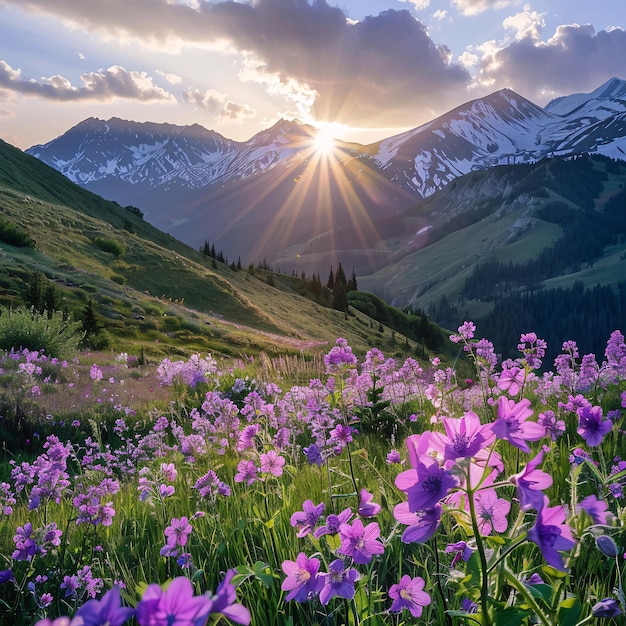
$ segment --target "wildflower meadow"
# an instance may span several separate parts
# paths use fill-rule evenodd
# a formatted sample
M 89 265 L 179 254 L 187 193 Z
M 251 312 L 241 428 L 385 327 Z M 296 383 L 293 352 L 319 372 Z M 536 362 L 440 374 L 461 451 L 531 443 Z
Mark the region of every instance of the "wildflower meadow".
M 554 363 L 545 363 L 546 343 L 532 332 L 520 336 L 518 358 L 501 361 L 492 342 L 480 337 L 473 323 L 465 322 L 451 338 L 460 354 L 450 367 L 437 360 L 396 362 L 375 348 L 358 358 L 342 338 L 316 364 L 302 360 L 300 368 L 266 368 L 258 361 L 218 361 L 209 354 L 164 361 L 149 370 L 126 354 L 99 361 L 84 353 L 64 361 L 33 350 L 11 350 L 0 357 L 4 438 L 0 469 L 0 624 L 52 626 L 202 626 L 213 623 L 271 625 L 383 625 L 579 626 L 590 623 L 622 625 L 626 608 L 623 580 L 626 570 L 626 344 L 620 330 L 609 336 L 604 355 L 579 354 L 575 341 L 566 341 Z M 132 394 L 133 384 L 145 390 L 141 398 Z

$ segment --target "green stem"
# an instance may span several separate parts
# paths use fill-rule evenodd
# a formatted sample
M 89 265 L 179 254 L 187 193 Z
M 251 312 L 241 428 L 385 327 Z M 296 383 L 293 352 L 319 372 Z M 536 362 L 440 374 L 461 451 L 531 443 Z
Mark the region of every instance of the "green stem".
M 484 626 L 491 626 L 492 622 L 489 612 L 489 607 L 488 598 L 489 594 L 488 575 L 488 567 L 484 547 L 478 525 L 477 521 L 474 497 L 474 492 L 469 483 L 469 475 L 466 482 L 468 483 L 467 492 L 472 526 L 481 565 L 481 610 L 484 622 Z
M 435 562 L 436 570 L 435 568 L 436 583 L 439 594 L 441 598 L 444 611 L 448 625 L 452 626 L 452 621 L 450 616 L 447 612 L 447 600 L 441 583 L 440 568 L 440 564 L 437 538 L 436 534 L 433 537 L 434 548 Z
M 541 609 L 538 604 L 524 584 L 506 567 L 504 567 L 503 572 L 508 581 L 524 599 L 527 604 L 531 607 L 537 617 L 544 626 L 552 626 L 548 619 Z

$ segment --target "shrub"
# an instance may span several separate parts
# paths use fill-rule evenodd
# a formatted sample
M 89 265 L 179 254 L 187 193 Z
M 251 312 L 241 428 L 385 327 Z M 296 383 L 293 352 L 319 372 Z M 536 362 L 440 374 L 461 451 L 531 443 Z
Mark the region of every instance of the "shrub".
M 120 285 L 124 285 L 126 283 L 126 279 L 124 276 L 117 274 L 112 274 L 111 276 L 111 280 L 116 283 Z
M 4 218 L 0 217 L 0 241 L 18 247 L 24 247 L 35 248 L 35 241 L 30 236 L 27 230 Z
M 39 313 L 32 309 L 19 308 L 14 310 L 3 309 L 0 315 L 0 349 L 7 350 L 25 348 L 35 351 L 43 351 L 50 357 L 58 357 L 71 355 L 76 352 L 82 336 L 80 329 L 80 323 L 65 319 L 63 314 L 58 311 L 53 312 L 49 318 L 48 312 Z
M 93 241 L 100 249 L 108 253 L 113 254 L 117 259 L 125 253 L 125 247 L 120 243 L 114 240 L 102 237 L 98 237 Z

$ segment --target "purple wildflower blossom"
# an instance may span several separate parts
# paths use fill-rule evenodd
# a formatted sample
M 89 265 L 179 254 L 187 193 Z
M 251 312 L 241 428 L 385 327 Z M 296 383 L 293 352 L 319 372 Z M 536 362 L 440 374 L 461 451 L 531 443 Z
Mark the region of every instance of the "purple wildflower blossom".
M 372 502 L 373 494 L 369 493 L 366 489 L 361 489 L 360 493 L 360 497 L 358 510 L 358 514 L 362 517 L 368 518 L 376 516 L 380 512 L 381 508 L 379 504 Z
M 531 452 L 527 441 L 536 441 L 542 438 L 546 433 L 546 428 L 537 423 L 526 421 L 532 414 L 530 407 L 530 402 L 527 398 L 523 398 L 520 402 L 516 403 L 501 395 L 498 401 L 498 417 L 492 425 L 492 429 L 497 438 L 502 439 L 506 439 L 509 443 L 525 452 Z
M 136 618 L 139 626 L 194 626 L 205 623 L 212 606 L 212 600 L 207 596 L 194 597 L 194 591 L 191 582 L 186 578 L 181 576 L 174 579 L 165 590 L 157 584 L 149 584 L 136 608 Z
M 236 602 L 236 590 L 232 582 L 233 577 L 238 573 L 235 569 L 229 569 L 224 579 L 218 586 L 214 595 L 210 597 L 211 601 L 211 605 L 208 615 L 222 615 L 228 619 L 244 626 L 248 626 L 251 620 L 251 616 L 249 610 L 242 605 Z M 206 622 L 206 617 L 196 621 L 196 625 L 204 625 Z
M 322 575 L 323 585 L 319 597 L 321 603 L 325 605 L 335 596 L 350 600 L 354 597 L 355 591 L 355 583 L 360 577 L 358 571 L 353 568 L 346 569 L 342 559 L 336 559 L 329 564 L 328 573 Z
M 508 392 L 511 397 L 517 396 L 524 384 L 525 378 L 525 373 L 524 369 L 514 366 L 508 369 L 503 369 L 497 383 L 498 388 Z
M 598 500 L 597 496 L 593 495 L 585 497 L 579 504 L 577 508 L 579 510 L 583 510 L 589 514 L 595 524 L 607 525 L 607 503 L 602 500 Z
M 603 420 L 602 409 L 600 406 L 595 406 L 591 407 L 582 407 L 577 410 L 579 421 L 579 426 L 577 431 L 589 446 L 598 446 L 602 441 L 605 435 L 612 430 L 612 424 L 611 420 Z
M 285 458 L 277 454 L 276 450 L 269 450 L 268 452 L 260 455 L 260 468 L 262 473 L 269 474 L 279 478 L 283 473 L 283 467 L 285 464 Z
M 298 529 L 297 536 L 301 538 L 312 532 L 325 508 L 324 501 L 315 506 L 311 500 L 306 500 L 303 504 L 303 510 L 294 513 L 291 517 L 290 524 Z
M 408 497 L 409 509 L 414 512 L 431 508 L 444 497 L 451 489 L 457 485 L 457 481 L 451 471 L 440 467 L 436 461 L 430 460 L 428 464 L 418 461 L 415 469 L 402 472 L 396 477 L 395 484 L 401 491 L 405 491 Z
M 408 526 L 403 533 L 401 540 L 405 543 L 424 543 L 433 536 L 440 524 L 442 511 L 442 507 L 439 503 L 430 509 L 417 512 L 410 511 L 408 502 L 402 502 L 394 507 L 393 513 L 396 520 Z
M 250 460 L 241 460 L 237 466 L 237 473 L 234 477 L 234 482 L 245 482 L 250 485 L 259 480 L 258 469 L 255 465 L 254 461 Z
M 331 514 L 326 517 L 325 524 L 314 531 L 314 537 L 318 538 L 324 535 L 336 535 L 339 531 L 341 525 L 349 521 L 353 514 L 351 508 L 347 508 L 338 514 Z
M 543 495 L 542 491 L 548 488 L 552 485 L 553 481 L 552 477 L 547 473 L 537 469 L 542 462 L 544 454 L 543 449 L 529 462 L 521 472 L 510 477 L 510 481 L 517 487 L 517 492 L 522 510 L 526 511 L 532 508 L 539 510 L 543 505 Z
M 476 511 L 478 527 L 481 534 L 486 536 L 491 534 L 492 529 L 500 533 L 505 532 L 508 525 L 507 516 L 511 507 L 511 503 L 505 499 L 498 498 L 495 489 L 489 489 L 478 493 L 476 499 Z
M 454 568 L 457 563 L 461 560 L 467 562 L 473 553 L 475 551 L 469 547 L 465 541 L 460 541 L 446 546 L 445 553 L 454 553 L 453 559 L 451 563 L 451 568 Z
M 81 606 L 75 616 L 82 618 L 82 622 L 83 626 L 99 626 L 106 624 L 109 626 L 120 626 L 129 619 L 134 613 L 134 609 L 121 606 L 120 588 L 116 586 L 111 589 L 99 600 L 91 599 Z
M 389 610 L 392 612 L 400 612 L 407 608 L 413 617 L 421 617 L 423 608 L 431 603 L 431 598 L 429 594 L 423 591 L 425 583 L 424 579 L 420 577 L 411 578 L 409 575 L 404 575 L 398 584 L 392 585 L 389 590 L 389 596 L 394 600 Z
M 364 527 L 362 520 L 357 518 L 353 521 L 352 525 L 345 523 L 340 526 L 339 531 L 341 543 L 338 553 L 351 557 L 356 564 L 367 564 L 372 560 L 373 556 L 384 552 L 384 546 L 378 539 L 380 535 L 380 528 L 377 522 L 373 522 Z
M 305 553 L 300 552 L 296 558 L 296 561 L 285 560 L 282 564 L 282 568 L 287 577 L 281 585 L 281 590 L 289 592 L 284 600 L 288 601 L 293 600 L 297 602 L 304 602 L 308 600 L 311 595 L 318 594 L 324 584 L 324 579 L 318 575 L 320 564 L 319 558 L 309 558 Z
M 556 569 L 566 571 L 560 551 L 569 552 L 575 545 L 571 529 L 565 522 L 565 511 L 563 506 L 548 507 L 548 499 L 545 495 L 543 506 L 538 510 L 535 524 L 528 532 L 528 539 L 536 544 L 540 549 L 547 563 Z
M 431 433 L 434 446 L 443 447 L 443 455 L 445 460 L 454 460 L 458 458 L 469 458 L 475 456 L 495 438 L 490 424 L 482 425 L 478 416 L 473 411 L 468 411 L 460 418 L 443 417 L 441 421 L 446 432 L 445 436 L 440 433 Z
M 315 464 L 321 466 L 324 462 L 322 454 L 318 446 L 314 444 L 310 444 L 309 446 L 304 448 L 303 451 L 307 459 L 308 463 L 312 465 Z
M 615 617 L 621 614 L 622 612 L 617 601 L 613 598 L 605 598 L 595 604 L 592 608 L 592 613 L 594 617 L 601 618 L 608 618 Z

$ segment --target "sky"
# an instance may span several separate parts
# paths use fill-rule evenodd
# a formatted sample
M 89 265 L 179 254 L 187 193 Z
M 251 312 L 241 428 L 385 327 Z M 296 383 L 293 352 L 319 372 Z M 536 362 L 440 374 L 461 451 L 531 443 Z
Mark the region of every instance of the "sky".
M 592 91 L 613 76 L 626 79 L 626 0 L 212 0 L 0 0 L 0 138 L 22 149 L 51 141 L 88 117 L 186 125 L 197 124 L 242 142 L 286 117 L 321 126 L 337 138 L 366 144 L 414 128 L 460 105 L 507 87 L 542 107 L 557 96 Z

